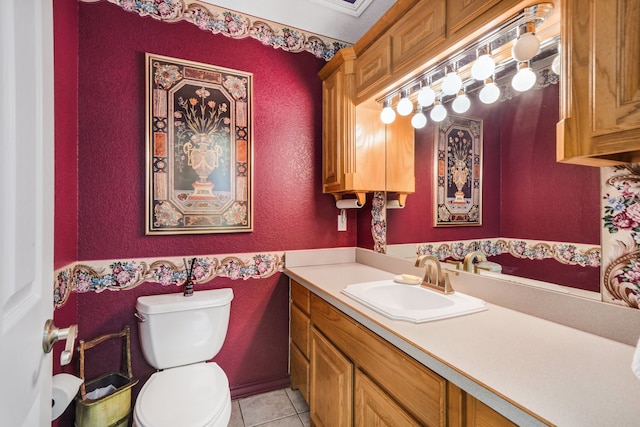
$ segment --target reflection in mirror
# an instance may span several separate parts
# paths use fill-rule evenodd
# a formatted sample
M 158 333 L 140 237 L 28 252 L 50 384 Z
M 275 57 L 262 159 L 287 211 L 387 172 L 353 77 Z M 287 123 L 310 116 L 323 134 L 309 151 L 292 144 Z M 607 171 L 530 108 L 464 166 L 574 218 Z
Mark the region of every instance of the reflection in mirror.
M 556 163 L 556 127 L 559 115 L 559 88 L 557 84 L 548 84 L 543 72 L 537 87 L 527 92 L 518 93 L 503 86 L 502 102 L 486 105 L 472 98 L 472 108 L 463 116 L 483 120 L 482 199 L 482 225 L 476 226 L 434 227 L 435 206 L 434 182 L 436 163 L 434 157 L 437 129 L 432 121 L 415 133 L 416 174 L 416 192 L 408 197 L 405 208 L 386 211 L 388 253 L 393 254 L 393 245 L 444 242 L 452 244 L 473 240 L 484 241 L 501 238 L 507 241 L 526 241 L 552 244 L 559 243 L 570 245 L 564 247 L 565 256 L 570 256 L 584 247 L 574 245 L 600 249 L 600 172 L 598 168 Z M 523 258 L 504 253 L 500 255 L 489 256 L 489 260 L 502 265 L 502 273 L 596 292 L 600 290 L 600 266 L 572 265 L 556 258 L 535 259 Z M 358 226 L 358 244 L 367 247 L 367 238 Z

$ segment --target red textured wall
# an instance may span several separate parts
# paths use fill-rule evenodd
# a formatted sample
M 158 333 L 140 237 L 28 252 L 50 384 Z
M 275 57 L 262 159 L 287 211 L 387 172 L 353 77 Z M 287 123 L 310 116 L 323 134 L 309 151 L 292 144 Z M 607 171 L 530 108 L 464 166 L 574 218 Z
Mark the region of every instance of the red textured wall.
M 73 0 L 54 0 L 54 83 L 55 89 L 54 108 L 56 113 L 55 120 L 55 157 L 56 161 L 55 174 L 56 189 L 55 194 L 54 269 L 58 269 L 77 260 L 78 222 L 78 173 L 77 164 L 78 130 L 78 52 L 77 14 L 78 2 Z
M 154 256 L 208 254 L 344 246 L 355 245 L 355 231 L 340 234 L 336 230 L 336 211 L 332 197 L 321 195 L 321 81 L 316 75 L 325 62 L 307 53 L 293 54 L 265 46 L 253 39 L 234 39 L 205 32 L 186 22 L 168 24 L 127 12 L 111 3 L 80 4 L 79 51 L 79 259 L 83 260 Z M 148 237 L 144 235 L 145 153 L 144 55 L 145 51 L 250 72 L 254 74 L 254 232 L 248 233 Z
M 73 0 L 56 0 L 56 27 L 65 27 L 69 34 L 56 40 L 56 85 L 56 128 L 65 131 L 56 134 L 57 147 L 64 146 L 64 155 L 56 156 L 56 253 L 57 267 L 76 260 L 119 259 L 274 251 L 355 245 L 355 217 L 350 219 L 349 232 L 336 232 L 336 211 L 332 196 L 321 194 L 321 82 L 316 73 L 326 63 L 307 53 L 294 54 L 274 49 L 250 38 L 240 40 L 207 33 L 186 22 L 165 23 L 124 11 L 111 3 L 77 3 Z M 170 236 L 144 236 L 145 163 L 144 53 L 149 52 L 251 72 L 254 76 L 254 231 L 249 233 Z M 249 394 L 288 382 L 288 285 L 286 277 L 279 273 L 267 279 L 243 280 L 216 279 L 195 289 L 232 287 L 235 291 L 227 340 L 216 360 L 227 372 L 234 396 Z M 133 313 L 136 296 L 179 291 L 156 284 L 144 284 L 130 291 L 77 294 L 63 309 L 77 318 L 81 340 L 120 330 L 126 323 L 133 327 L 133 373 L 143 381 L 154 371 L 141 356 Z M 88 378 L 106 369 L 115 358 L 106 352 L 92 357 L 96 369 L 88 368 Z M 77 157 L 71 150 L 77 144 Z M 58 425 L 71 425 L 67 420 Z
M 56 114 L 55 125 L 55 156 L 56 162 L 55 175 L 56 189 L 54 197 L 55 202 L 54 257 L 54 269 L 60 268 L 77 260 L 77 227 L 78 209 L 77 186 L 77 95 L 78 63 L 77 48 L 78 43 L 77 24 L 77 0 L 55 0 L 53 4 L 54 22 L 54 77 L 55 93 L 54 106 Z M 77 323 L 77 297 L 73 293 L 64 307 L 54 311 L 54 321 L 56 325 L 63 328 Z M 63 367 L 59 364 L 60 354 L 64 349 L 65 341 L 54 344 L 53 355 L 53 374 L 63 372 L 76 373 L 75 367 L 71 365 Z M 72 425 L 74 410 L 70 409 L 57 420 L 53 422 L 53 426 Z

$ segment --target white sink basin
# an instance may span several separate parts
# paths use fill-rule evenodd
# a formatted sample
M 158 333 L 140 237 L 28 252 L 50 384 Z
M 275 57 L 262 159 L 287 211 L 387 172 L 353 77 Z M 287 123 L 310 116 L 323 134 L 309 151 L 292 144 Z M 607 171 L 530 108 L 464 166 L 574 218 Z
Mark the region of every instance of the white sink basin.
M 487 308 L 484 301 L 458 292 L 451 294 L 442 294 L 417 285 L 400 284 L 390 280 L 368 282 L 350 285 L 344 288 L 342 292 L 357 301 L 391 319 L 408 321 L 419 323 L 454 317 L 486 310 Z

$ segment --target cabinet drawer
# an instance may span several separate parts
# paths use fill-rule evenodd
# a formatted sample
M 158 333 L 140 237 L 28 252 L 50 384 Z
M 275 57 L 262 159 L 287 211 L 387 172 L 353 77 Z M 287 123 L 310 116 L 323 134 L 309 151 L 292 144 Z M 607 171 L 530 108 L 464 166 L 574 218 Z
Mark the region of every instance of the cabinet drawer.
M 295 343 L 291 343 L 290 348 L 290 372 L 292 388 L 298 388 L 307 403 L 309 403 L 310 371 L 310 365 L 308 360 L 302 353 Z
M 297 305 L 300 310 L 308 316 L 310 313 L 310 294 L 309 290 L 294 280 L 291 280 L 291 290 L 290 288 L 292 302 Z
M 291 307 L 291 322 L 290 329 L 291 339 L 299 348 L 306 358 L 308 358 L 310 353 L 310 320 L 296 305 L 292 304 Z
M 311 295 L 311 319 L 313 326 L 321 331 L 328 339 L 381 387 L 388 394 L 397 399 L 408 412 L 422 424 L 431 426 L 446 425 L 446 380 L 428 369 L 409 356 L 388 343 L 347 316 L 317 296 Z

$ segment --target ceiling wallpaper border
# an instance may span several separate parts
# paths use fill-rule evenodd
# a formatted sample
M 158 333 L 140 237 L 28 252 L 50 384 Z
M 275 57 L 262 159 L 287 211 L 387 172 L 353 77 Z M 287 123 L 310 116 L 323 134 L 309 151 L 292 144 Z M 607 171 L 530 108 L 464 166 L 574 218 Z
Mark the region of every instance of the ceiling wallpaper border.
M 127 11 L 137 13 L 141 16 L 148 16 L 166 22 L 188 21 L 202 30 L 239 39 L 249 37 L 253 38 L 268 46 L 293 53 L 308 52 L 326 61 L 331 60 L 337 51 L 351 45 L 341 41 L 325 37 L 294 28 L 215 6 L 201 3 L 196 0 L 106 0 L 120 7 Z M 93 3 L 104 0 L 78 0 L 85 3 Z

